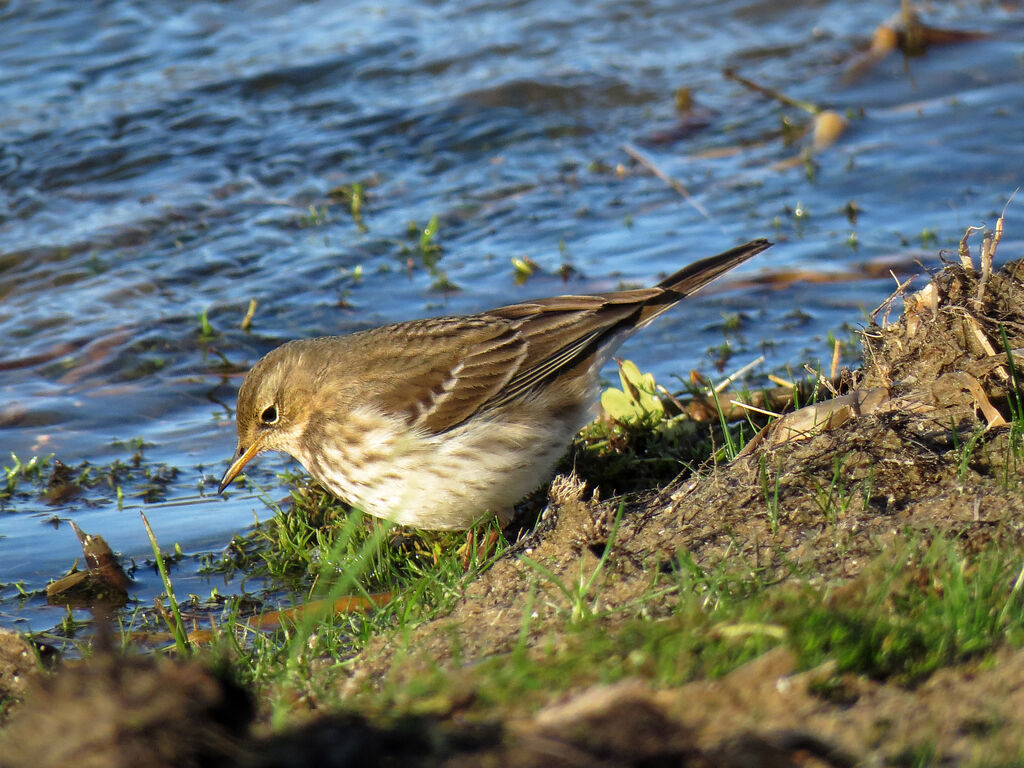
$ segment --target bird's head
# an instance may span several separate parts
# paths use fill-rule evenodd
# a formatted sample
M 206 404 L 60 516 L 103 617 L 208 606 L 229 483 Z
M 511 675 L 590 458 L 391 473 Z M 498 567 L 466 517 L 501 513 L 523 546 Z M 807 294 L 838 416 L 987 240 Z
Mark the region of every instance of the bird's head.
M 225 473 L 217 489 L 222 492 L 255 456 L 264 451 L 277 450 L 296 456 L 299 452 L 302 436 L 316 407 L 312 396 L 316 390 L 314 383 L 320 369 L 316 359 L 316 350 L 307 340 L 288 343 L 271 351 L 258 362 L 246 376 L 239 391 L 236 410 L 236 421 L 238 440 L 232 463 Z

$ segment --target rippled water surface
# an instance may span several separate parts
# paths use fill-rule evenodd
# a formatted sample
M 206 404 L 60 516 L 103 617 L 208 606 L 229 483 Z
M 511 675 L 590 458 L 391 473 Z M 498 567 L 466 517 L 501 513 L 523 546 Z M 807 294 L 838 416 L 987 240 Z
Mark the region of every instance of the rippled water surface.
M 915 271 L 914 258 L 933 267 L 969 224 L 992 223 L 1024 176 L 1023 12 L 1011 4 L 937 4 L 925 10 L 929 24 L 987 34 L 910 60 L 894 54 L 856 80 L 843 77 L 878 25 L 897 10 L 895 3 L 633 2 L 580 4 L 559 0 L 506 3 L 14 2 L 0 5 L 0 446 L 23 460 L 50 454 L 71 467 L 128 462 L 143 441 L 142 470 L 125 470 L 121 507 L 112 487 L 49 503 L 37 494 L 14 495 L 0 510 L 0 625 L 39 629 L 54 625 L 65 612 L 17 592 L 38 590 L 81 554 L 73 532 L 53 519 L 71 519 L 139 561 L 150 551 L 137 511 L 145 506 L 159 540 L 189 553 L 216 552 L 268 508 L 237 492 L 228 501 L 211 494 L 234 446 L 233 405 L 240 371 L 282 340 L 363 328 L 388 321 L 476 310 L 544 294 L 593 291 L 648 282 L 690 260 L 757 236 L 779 243 L 725 282 L 632 340 L 624 353 L 663 379 L 697 368 L 717 376 L 708 349 L 722 342 L 723 314 L 744 313 L 730 366 L 738 367 L 767 349 L 766 370 L 827 357 L 826 334 L 862 320 L 895 287 L 886 270 Z M 810 166 L 793 160 L 807 143 L 782 141 L 782 119 L 804 122 L 808 116 L 723 78 L 724 67 L 783 92 L 851 114 L 850 128 Z M 415 232 L 436 215 L 442 256 L 433 269 L 423 262 Z M 179 593 L 235 588 L 202 581 L 186 560 L 174 574 Z M 1021 217 L 1011 205 L 1000 260 L 1021 256 Z M 360 223 L 331 191 L 355 182 L 367 189 Z M 689 201 L 625 154 L 627 143 L 688 189 Z M 764 278 L 795 270 L 830 274 L 831 280 L 775 284 Z M 160 587 L 143 567 L 132 595 L 147 603 Z M 672 93 L 690 87 L 698 106 L 687 116 L 677 113 Z M 517 285 L 511 259 L 527 257 L 542 269 Z M 273 472 L 284 460 L 265 456 L 256 473 L 276 496 Z M 251 298 L 260 302 L 248 331 L 240 327 Z M 209 499 L 181 506 L 165 503 L 201 494 Z

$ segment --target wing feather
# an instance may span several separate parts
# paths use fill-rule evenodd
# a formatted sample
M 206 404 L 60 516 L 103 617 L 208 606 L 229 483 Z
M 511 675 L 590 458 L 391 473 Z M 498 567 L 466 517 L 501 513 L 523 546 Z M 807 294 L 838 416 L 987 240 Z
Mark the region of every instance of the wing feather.
M 686 296 L 771 245 L 761 239 L 689 265 L 654 287 L 592 295 L 564 295 L 502 307 L 472 317 L 444 317 L 406 323 L 366 332 L 362 341 L 375 347 L 364 351 L 361 358 L 388 357 L 387 371 L 401 370 L 401 376 L 369 382 L 380 405 L 393 413 L 404 413 L 411 422 L 436 433 L 450 430 L 480 411 L 503 405 L 563 375 L 575 376 L 602 364 L 623 339 Z M 402 343 L 393 343 L 400 330 Z

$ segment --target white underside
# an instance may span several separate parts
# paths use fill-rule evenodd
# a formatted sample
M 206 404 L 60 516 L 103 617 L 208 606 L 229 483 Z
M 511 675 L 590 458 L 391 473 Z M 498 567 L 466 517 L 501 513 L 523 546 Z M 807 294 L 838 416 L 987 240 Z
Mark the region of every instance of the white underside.
M 567 448 L 574 434 L 588 418 L 586 408 L 566 409 L 552 419 L 550 409 L 538 402 L 535 407 L 517 407 L 514 419 L 504 412 L 500 418 L 477 417 L 439 436 L 410 431 L 408 425 L 396 419 L 381 421 L 382 414 L 364 406 L 348 415 L 348 425 L 366 424 L 358 445 L 348 444 L 353 454 L 360 450 L 378 458 L 362 464 L 358 473 L 350 463 L 317 469 L 307 456 L 296 456 L 309 472 L 334 493 L 365 512 L 404 525 L 433 529 L 464 529 L 491 515 L 507 515 L 518 500 L 550 478 L 551 469 Z

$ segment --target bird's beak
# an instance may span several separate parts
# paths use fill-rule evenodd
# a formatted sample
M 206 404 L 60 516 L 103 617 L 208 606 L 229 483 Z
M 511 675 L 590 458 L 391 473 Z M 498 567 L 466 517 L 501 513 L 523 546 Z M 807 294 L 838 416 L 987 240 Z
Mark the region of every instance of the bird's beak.
M 250 460 L 262 451 L 262 439 L 258 435 L 251 445 L 245 450 L 239 445 L 235 455 L 235 459 L 223 476 L 218 487 L 218 493 L 222 493 L 227 486 L 232 482 Z

